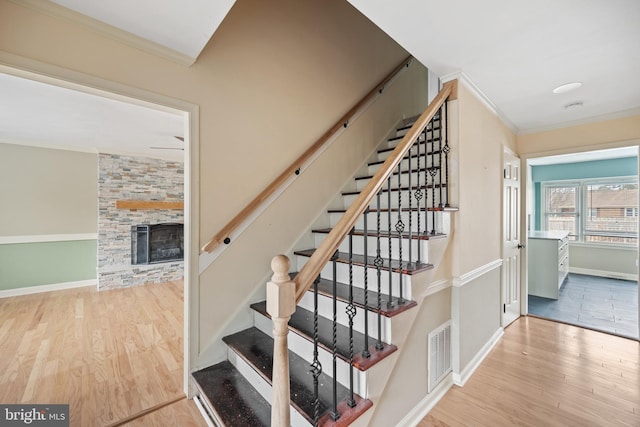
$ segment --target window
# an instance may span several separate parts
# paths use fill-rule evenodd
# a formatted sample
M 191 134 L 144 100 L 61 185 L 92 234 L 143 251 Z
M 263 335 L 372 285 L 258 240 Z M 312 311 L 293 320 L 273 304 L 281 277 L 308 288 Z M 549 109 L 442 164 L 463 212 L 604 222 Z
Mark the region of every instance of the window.
M 575 240 L 578 236 L 579 184 L 549 184 L 545 186 L 544 196 L 545 194 L 545 230 L 557 230 L 568 231 L 571 240 Z
M 559 230 L 568 231 L 571 240 L 593 243 L 628 244 L 637 244 L 638 234 L 638 179 L 634 178 L 629 178 L 590 180 L 566 182 L 547 182 L 542 184 L 545 210 L 544 215 L 544 229 L 549 230 Z

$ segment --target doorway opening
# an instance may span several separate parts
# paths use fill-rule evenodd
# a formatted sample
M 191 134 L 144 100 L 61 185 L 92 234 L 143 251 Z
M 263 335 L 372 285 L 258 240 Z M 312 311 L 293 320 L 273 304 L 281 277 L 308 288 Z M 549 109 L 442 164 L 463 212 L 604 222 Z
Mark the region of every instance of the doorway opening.
M 527 244 L 527 313 L 537 316 L 638 340 L 639 313 L 638 308 L 638 147 L 626 147 L 527 159 L 527 208 L 526 215 L 528 239 Z
M 197 316 L 197 305 L 192 297 L 198 288 L 199 223 L 198 218 L 198 107 L 193 104 L 43 64 L 29 62 L 28 68 L 15 64 L 0 65 L 0 84 L 6 84 L 7 90 L 2 90 L 4 102 L 13 102 L 10 109 L 3 105 L 2 111 L 18 111 L 18 101 L 23 102 L 23 111 L 31 109 L 32 114 L 21 121 L 23 134 L 8 135 L 11 126 L 2 126 L 2 146 L 17 147 L 48 153 L 83 153 L 88 158 L 101 152 L 117 157 L 147 157 L 132 147 L 142 140 L 141 149 L 153 150 L 152 159 L 172 157 L 171 162 L 182 164 L 183 174 L 182 180 L 184 221 L 183 261 L 179 261 L 183 279 L 178 284 L 180 291 L 172 293 L 183 315 L 179 326 L 181 344 L 174 349 L 181 356 L 173 360 L 166 348 L 157 349 L 165 364 L 173 363 L 178 374 L 175 378 L 183 394 L 189 394 L 187 380 L 192 362 L 190 358 L 195 355 L 197 331 L 190 327 L 190 316 Z M 0 245 L 43 243 L 36 239 L 47 237 L 46 243 L 51 243 L 52 236 L 68 241 L 98 239 L 98 231 L 77 233 L 63 231 L 27 236 L 26 232 L 18 236 L 5 236 L 0 232 Z M 105 125 L 104 121 L 128 115 L 133 111 L 141 112 L 141 116 L 157 124 L 156 133 L 167 133 L 165 140 L 157 135 L 154 146 L 134 127 L 117 127 L 117 122 Z M 65 289 L 90 284 L 77 281 L 60 284 L 59 280 L 51 285 L 11 289 L 7 296 Z M 156 330 L 152 321 L 149 325 L 131 325 L 141 334 L 144 347 L 152 347 L 162 331 Z M 82 122 L 72 129 L 60 125 L 60 120 L 52 120 L 61 114 L 69 118 L 83 116 Z M 99 348 L 117 348 L 125 352 L 132 350 L 125 340 L 113 339 Z M 81 138 L 85 146 L 74 145 L 73 140 L 85 126 L 89 132 L 94 125 L 92 137 Z M 42 121 L 36 120 L 34 110 L 43 107 L 48 98 L 51 102 L 48 119 L 46 112 Z M 98 139 L 106 141 L 110 139 L 121 144 L 113 148 L 97 147 Z M 64 101 L 58 102 L 38 92 L 42 88 L 63 97 Z M 174 128 L 165 128 L 168 120 L 153 120 L 155 114 L 170 118 Z M 104 312 L 106 317 L 124 315 L 113 308 Z M 86 314 L 83 304 L 77 303 L 76 315 Z M 175 325 L 177 316 L 169 314 L 168 323 Z M 123 240 L 128 241 L 131 235 L 129 223 Z M 111 138 L 99 138 L 101 132 L 112 132 Z M 77 351 L 77 348 L 57 346 L 62 351 Z M 90 98 L 93 103 L 91 109 L 81 102 Z M 38 132 L 36 126 L 48 125 L 48 130 Z M 160 290 L 149 292 L 160 301 Z M 126 256 L 130 265 L 130 242 L 128 242 Z M 105 318 L 97 325 L 109 326 L 109 321 Z M 40 135 L 47 135 L 48 141 L 38 140 Z M 148 409 L 141 403 L 136 411 Z M 136 307 L 144 305 L 144 301 L 137 301 Z M 65 204 L 65 200 L 58 200 L 53 203 Z M 123 108 L 119 113 L 111 108 Z M 93 118 L 89 116 L 91 112 L 97 113 Z M 20 91 L 26 87 L 30 93 Z M 31 171 L 37 174 L 39 169 L 35 168 Z M 92 185 L 96 185 L 97 172 Z M 121 292 L 120 288 L 108 292 Z M 34 241 L 24 241 L 29 236 Z M 58 168 L 64 173 L 63 164 Z M 118 179 L 118 170 L 113 176 Z M 26 162 L 24 168 L 31 168 Z M 153 402 L 152 406 L 163 402 Z M 54 136 L 60 130 L 62 134 Z

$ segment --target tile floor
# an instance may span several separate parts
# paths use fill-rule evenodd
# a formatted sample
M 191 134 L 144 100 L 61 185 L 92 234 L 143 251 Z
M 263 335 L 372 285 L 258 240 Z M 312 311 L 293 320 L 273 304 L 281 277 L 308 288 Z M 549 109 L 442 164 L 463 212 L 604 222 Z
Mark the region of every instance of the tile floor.
M 638 338 L 638 282 L 575 274 L 571 273 L 560 289 L 559 299 L 555 300 L 528 295 L 529 313 L 543 317 L 593 329 L 614 333 L 625 337 Z

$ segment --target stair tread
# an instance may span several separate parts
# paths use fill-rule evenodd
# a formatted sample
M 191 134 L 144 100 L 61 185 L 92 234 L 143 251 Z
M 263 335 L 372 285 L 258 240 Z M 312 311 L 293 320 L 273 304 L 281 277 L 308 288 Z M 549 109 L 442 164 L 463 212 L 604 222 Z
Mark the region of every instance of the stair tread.
M 193 377 L 196 381 L 198 387 L 208 402 L 208 404 L 220 421 L 226 426 L 270 426 L 271 408 L 268 403 L 229 361 L 225 361 L 193 373 Z
M 403 191 L 409 191 L 409 187 L 407 186 L 398 187 L 392 188 L 391 189 L 392 192 Z M 362 192 L 357 190 L 355 191 L 345 191 L 340 194 L 344 196 L 349 195 L 357 195 Z M 416 186 L 415 185 L 411 187 L 411 190 L 423 189 L 424 185 Z M 443 184 L 435 184 L 435 187 L 438 188 L 442 187 L 443 188 L 447 187 L 447 184 L 441 183 Z M 385 193 L 389 192 L 387 188 L 382 188 L 380 192 Z M 429 184 L 426 188 L 433 188 L 434 186 L 433 184 Z
M 423 173 L 428 170 L 436 169 L 436 170 L 440 169 L 440 166 L 433 166 L 426 168 L 422 167 L 419 169 L 414 169 L 410 171 L 404 170 L 401 171 L 401 174 L 416 173 L 416 172 Z M 366 175 L 358 176 L 354 178 L 356 181 L 361 180 L 369 179 L 373 178 L 374 174 L 370 174 Z M 397 178 L 398 172 L 394 172 L 391 176 L 393 176 Z
M 400 261 L 393 259 L 383 258 L 383 263 L 381 269 L 387 271 L 391 268 L 395 272 L 402 272 L 408 275 L 416 274 L 420 272 L 432 269 L 434 265 L 427 263 L 407 262 L 403 262 L 401 270 L 400 267 Z M 353 254 L 352 259 L 353 265 L 360 266 L 365 266 L 365 256 L 361 254 Z M 311 257 L 316 249 L 311 249 L 294 251 L 294 255 L 298 255 L 302 256 Z M 349 257 L 347 253 L 339 252 L 338 255 L 337 262 L 342 263 L 349 263 Z M 366 262 L 367 266 L 374 268 L 374 261 L 375 257 L 371 256 L 366 256 Z
M 413 127 L 413 122 L 412 124 L 406 125 L 402 127 L 396 129 L 397 132 L 407 130 Z M 437 126 L 432 129 L 430 128 L 429 127 L 428 131 L 435 130 L 440 130 L 441 127 L 439 123 Z M 439 118 L 435 118 L 434 117 L 435 121 L 440 122 L 440 120 Z
M 388 317 L 392 317 L 417 305 L 415 301 L 405 299 L 403 304 L 399 304 L 399 298 L 393 295 L 391 299 L 391 306 L 388 305 L 389 297 L 383 290 L 381 297 L 381 307 L 380 311 L 383 316 Z M 320 279 L 318 286 L 318 290 L 319 294 L 332 298 L 333 290 L 333 281 L 326 279 Z M 349 299 L 349 285 L 340 282 L 336 282 L 336 296 L 338 300 L 343 302 L 348 303 Z M 356 307 L 364 308 L 364 289 L 353 286 L 353 302 Z M 368 302 L 368 309 L 374 313 L 378 312 L 377 304 L 378 292 L 370 290 L 367 292 Z M 293 279 L 297 273 L 291 273 Z M 313 292 L 312 288 L 307 292 Z
M 272 380 L 273 354 L 274 343 L 273 339 L 256 328 L 253 327 L 223 338 L 223 341 L 254 368 L 257 372 L 271 384 Z M 313 377 L 310 371 L 310 363 L 293 352 L 288 352 L 289 361 L 291 402 L 294 406 L 309 422 L 313 423 L 314 411 L 314 394 Z M 322 373 L 319 378 L 318 388 L 319 400 L 319 414 L 320 418 L 330 411 L 332 403 L 332 388 L 333 380 L 329 375 Z M 338 383 L 337 388 L 337 400 L 342 401 L 348 399 L 350 390 Z M 360 402 L 362 398 L 354 394 L 355 402 Z
M 447 236 L 442 233 L 429 234 L 431 233 L 421 233 L 413 232 L 411 235 L 411 239 L 418 240 L 429 240 L 435 238 L 441 238 Z M 394 238 L 408 238 L 410 237 L 408 232 L 399 233 L 397 232 L 391 232 L 384 230 L 380 230 L 380 237 L 385 238 L 389 237 Z M 331 232 L 332 228 L 323 228 L 321 229 L 313 229 L 311 233 L 318 233 L 327 234 Z M 355 229 L 353 233 L 356 236 L 364 236 L 365 234 L 364 230 L 359 229 Z M 372 237 L 377 237 L 377 231 L 370 229 L 366 234 L 367 236 Z
M 370 166 L 373 166 L 378 165 L 383 163 L 387 160 L 386 159 L 384 160 L 379 160 L 371 162 L 370 162 L 366 165 Z M 427 156 L 438 155 L 440 154 L 441 150 L 434 150 L 436 151 L 431 151 L 427 153 Z M 418 156 L 417 154 L 413 154 L 412 153 L 411 158 L 417 158 Z M 420 156 L 424 157 L 425 153 L 424 153 L 420 153 Z M 405 155 L 402 160 L 406 160 L 406 156 Z
M 369 337 L 369 351 L 371 354 L 368 358 L 361 355 L 364 348 L 364 334 L 353 330 L 354 366 L 363 372 L 388 355 L 397 350 L 397 346 L 390 344 L 384 344 L 382 351 L 375 348 L 376 341 L 373 337 Z M 300 307 L 297 307 L 289 322 L 289 328 L 309 341 L 313 341 L 313 329 L 314 331 L 313 313 Z M 332 321 L 323 317 L 319 316 L 318 321 L 318 339 L 319 345 L 328 351 L 332 353 L 333 331 L 333 325 Z M 337 324 L 337 356 L 344 361 L 349 361 L 350 350 L 349 329 L 345 325 Z M 265 316 L 270 317 L 266 309 L 266 301 L 251 304 L 252 309 Z
M 451 212 L 455 212 L 460 211 L 458 207 L 447 206 L 445 207 L 434 207 L 436 208 L 429 207 L 425 210 L 431 211 Z M 418 208 L 414 207 L 410 208 L 402 208 L 403 213 L 409 211 L 413 212 L 417 211 L 424 212 L 425 208 L 423 207 Z M 326 211 L 329 213 L 344 213 L 348 210 L 343 208 L 344 209 L 330 209 Z M 391 210 L 391 212 L 398 212 L 398 208 L 392 208 L 390 209 L 386 208 L 382 208 L 379 210 L 381 213 L 385 213 Z M 370 213 L 374 213 L 378 212 L 378 209 L 370 208 L 369 211 Z M 443 237 L 447 235 L 436 232 L 435 237 L 439 236 Z M 435 235 L 431 234 L 432 238 Z
M 387 142 L 393 142 L 398 141 L 403 139 L 405 135 L 400 136 L 392 137 L 391 137 L 387 139 Z M 426 141 L 429 143 L 431 143 L 435 141 L 441 141 L 441 138 L 439 136 L 435 137 L 433 136 Z M 386 148 L 380 149 L 379 148 L 378 153 L 395 149 L 395 147 L 390 147 L 392 148 Z M 423 140 L 417 139 L 418 144 L 423 144 L 426 142 Z M 419 135 L 418 138 L 422 138 L 422 134 Z M 440 128 L 436 128 L 437 131 Z

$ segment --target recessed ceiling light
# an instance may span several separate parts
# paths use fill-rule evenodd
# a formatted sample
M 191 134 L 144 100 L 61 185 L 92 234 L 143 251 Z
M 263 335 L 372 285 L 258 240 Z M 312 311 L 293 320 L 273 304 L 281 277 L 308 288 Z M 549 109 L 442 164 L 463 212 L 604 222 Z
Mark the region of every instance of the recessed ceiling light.
M 565 110 L 577 109 L 583 106 L 583 101 L 578 101 L 574 102 L 567 104 L 564 106 Z
M 582 83 L 578 82 L 574 82 L 570 83 L 564 84 L 553 89 L 553 93 L 559 94 L 568 92 L 577 89 L 582 86 Z

